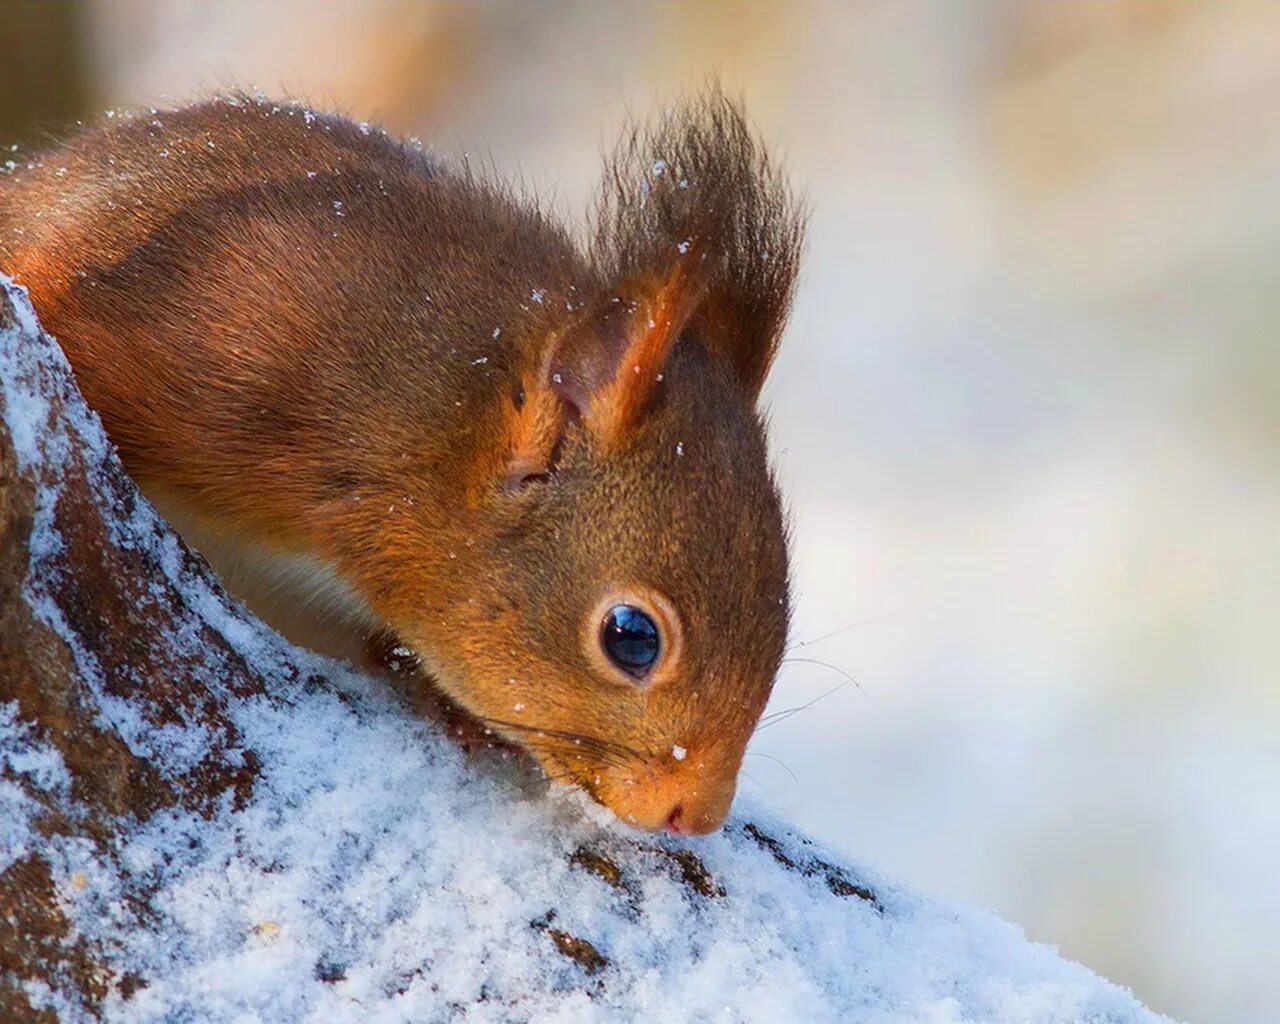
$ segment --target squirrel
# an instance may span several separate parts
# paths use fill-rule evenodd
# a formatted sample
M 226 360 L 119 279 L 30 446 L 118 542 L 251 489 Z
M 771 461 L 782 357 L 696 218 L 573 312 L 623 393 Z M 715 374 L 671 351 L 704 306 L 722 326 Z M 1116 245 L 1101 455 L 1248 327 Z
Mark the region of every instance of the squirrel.
M 83 392 L 142 491 L 249 606 L 305 645 L 344 654 L 381 635 L 420 661 L 418 680 L 505 742 L 529 753 L 549 777 L 576 784 L 631 826 L 688 835 L 714 832 L 726 819 L 743 757 L 783 659 L 790 614 L 786 520 L 769 463 L 759 397 L 788 315 L 803 242 L 805 211 L 735 101 L 713 86 L 647 124 L 631 124 L 604 163 L 603 184 L 584 238 L 576 239 L 534 198 L 463 163 L 454 165 L 368 125 L 287 103 L 236 94 L 176 110 L 115 117 L 0 177 L 0 270 L 25 285 L 46 328 L 59 339 Z

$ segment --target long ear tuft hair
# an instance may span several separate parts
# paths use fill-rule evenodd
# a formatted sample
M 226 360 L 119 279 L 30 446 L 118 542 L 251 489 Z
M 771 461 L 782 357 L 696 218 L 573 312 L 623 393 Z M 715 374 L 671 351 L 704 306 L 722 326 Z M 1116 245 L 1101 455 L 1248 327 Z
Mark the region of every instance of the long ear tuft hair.
M 714 86 L 648 125 L 634 124 L 606 160 L 602 187 L 593 218 L 592 254 L 598 270 L 611 282 L 666 278 L 674 264 L 684 258 L 693 263 L 702 298 L 689 317 L 684 332 L 725 362 L 752 398 L 759 393 L 772 362 L 790 308 L 804 236 L 806 213 L 746 120 L 740 104 Z

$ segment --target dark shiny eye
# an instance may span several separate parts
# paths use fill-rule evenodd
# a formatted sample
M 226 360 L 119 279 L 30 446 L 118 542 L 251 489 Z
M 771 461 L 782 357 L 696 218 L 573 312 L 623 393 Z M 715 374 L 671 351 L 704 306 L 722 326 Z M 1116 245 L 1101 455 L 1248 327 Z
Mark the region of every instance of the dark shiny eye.
M 657 627 L 650 615 L 630 605 L 616 605 L 606 614 L 601 633 L 601 643 L 609 658 L 620 668 L 633 675 L 641 676 L 652 666 L 660 651 L 660 639 Z

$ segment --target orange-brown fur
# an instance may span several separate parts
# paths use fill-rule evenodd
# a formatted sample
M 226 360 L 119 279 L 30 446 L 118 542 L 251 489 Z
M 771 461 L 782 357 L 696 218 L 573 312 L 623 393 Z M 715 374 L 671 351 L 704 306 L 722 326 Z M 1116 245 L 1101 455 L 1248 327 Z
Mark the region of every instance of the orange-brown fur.
M 465 710 L 639 827 L 708 831 L 724 820 L 744 749 L 768 696 L 784 645 L 789 610 L 784 525 L 755 405 L 786 317 L 800 244 L 801 218 L 735 105 L 714 92 L 627 136 L 607 165 L 592 239 L 582 247 L 531 202 L 344 119 L 241 97 L 121 121 L 78 137 L 0 183 L 0 268 L 25 283 L 47 327 L 61 339 L 82 388 L 145 492 L 179 519 L 195 546 L 291 557 L 332 570 L 358 600 L 334 629 L 388 630 L 420 655 L 425 676 Z M 601 601 L 626 594 L 669 609 L 671 643 L 647 687 L 620 678 L 593 650 Z

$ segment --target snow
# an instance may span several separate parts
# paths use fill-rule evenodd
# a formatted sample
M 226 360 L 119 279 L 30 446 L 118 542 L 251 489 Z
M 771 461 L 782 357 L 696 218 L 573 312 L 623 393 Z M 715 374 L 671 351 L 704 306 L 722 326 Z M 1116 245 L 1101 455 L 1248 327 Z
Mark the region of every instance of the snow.
M 32 851 L 34 836 L 32 823 L 42 809 L 17 781 L 19 777 L 40 791 L 64 797 L 71 783 L 58 753 L 35 742 L 30 727 L 18 719 L 16 703 L 0 703 L 0 873 Z
M 754 802 L 741 799 L 725 830 L 693 841 L 637 836 L 578 792 L 547 784 L 496 754 L 469 757 L 367 678 L 330 661 L 296 650 L 228 601 L 191 562 L 146 502 L 138 502 L 115 523 L 115 542 L 149 551 L 199 621 L 179 622 L 164 641 L 201 669 L 206 686 L 225 706 L 239 734 L 239 757 L 251 750 L 262 766 L 250 799 L 237 809 L 228 801 L 210 818 L 175 807 L 120 826 L 109 855 L 74 837 L 37 835 L 24 779 L 73 818 L 79 814 L 62 761 L 16 714 L 16 704 L 0 704 L 0 868 L 37 847 L 50 864 L 60 900 L 78 935 L 113 951 L 113 963 L 148 982 L 128 999 L 111 993 L 102 1009 L 118 1022 L 275 1020 L 330 1022 L 468 1021 L 929 1022 L 1135 1022 L 1159 1020 L 1121 990 L 986 913 L 923 898 L 881 874 L 815 844 Z M 24 293 L 0 279 L 19 321 L 0 333 L 0 400 L 20 465 L 45 481 L 41 509 L 52 507 L 59 470 L 74 449 L 94 471 L 114 458 L 96 419 L 71 391 L 65 361 L 56 347 L 40 340 Z M 201 729 L 157 725 L 96 684 L 100 674 L 41 582 L 60 545 L 51 516 L 38 514 L 26 590 L 27 602 L 71 647 L 103 719 L 163 772 L 181 774 L 220 742 Z M 237 696 L 224 666 L 201 645 L 200 627 L 212 628 L 273 682 L 271 696 Z M 561 953 L 559 935 L 587 940 L 607 963 L 592 969 Z M 75 1020 L 67 995 L 30 982 L 29 1001 Z M 620 871 L 616 884 L 584 866 L 582 851 L 606 856 Z M 692 884 L 678 859 L 691 850 L 711 877 Z M 126 896 L 144 883 L 152 916 L 141 921 Z M 64 414 L 51 421 L 51 393 L 65 402 Z

